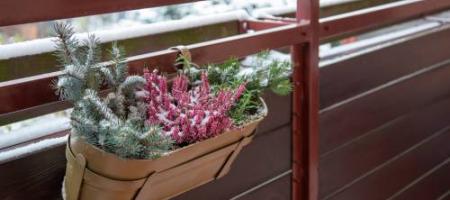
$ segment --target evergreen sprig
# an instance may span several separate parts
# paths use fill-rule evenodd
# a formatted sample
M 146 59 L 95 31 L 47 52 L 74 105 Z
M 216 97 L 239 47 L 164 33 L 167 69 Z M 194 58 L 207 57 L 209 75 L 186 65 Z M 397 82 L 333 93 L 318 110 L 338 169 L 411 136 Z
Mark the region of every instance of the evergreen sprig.
M 221 89 L 234 89 L 246 81 L 246 90 L 240 99 L 229 112 L 229 114 L 237 125 L 243 124 L 255 115 L 262 106 L 259 98 L 262 94 L 262 92 L 268 89 L 279 95 L 287 95 L 293 90 L 289 76 L 291 72 L 291 64 L 288 62 L 269 58 L 269 52 L 265 51 L 258 54 L 250 67 L 243 67 L 239 60 L 234 58 L 230 59 L 223 63 L 219 64 L 212 64 L 207 66 L 205 70 L 207 71 L 209 81 L 213 90 L 217 91 Z M 182 56 L 179 59 L 179 64 L 183 65 L 182 73 L 188 73 L 190 77 L 195 78 L 192 80 L 199 79 L 200 70 L 193 69 L 193 64 L 187 59 Z
M 146 107 L 144 102 L 136 93 L 143 89 L 147 81 L 141 76 L 129 76 L 123 52 L 114 42 L 109 52 L 113 66 L 108 66 L 101 62 L 101 51 L 99 39 L 92 35 L 88 35 L 87 39 L 81 42 L 74 36 L 73 28 L 69 24 L 57 23 L 54 27 L 57 38 L 55 42 L 57 48 L 56 55 L 64 68 L 64 72 L 58 79 L 56 86 L 58 92 L 63 100 L 67 100 L 74 103 L 74 109 L 71 115 L 72 130 L 75 135 L 83 137 L 87 142 L 124 158 L 144 159 L 151 158 L 156 158 L 171 148 L 172 142 L 170 138 L 163 135 L 159 126 L 145 124 L 146 112 Z M 104 99 L 99 96 L 99 90 L 104 84 L 109 85 L 110 91 Z

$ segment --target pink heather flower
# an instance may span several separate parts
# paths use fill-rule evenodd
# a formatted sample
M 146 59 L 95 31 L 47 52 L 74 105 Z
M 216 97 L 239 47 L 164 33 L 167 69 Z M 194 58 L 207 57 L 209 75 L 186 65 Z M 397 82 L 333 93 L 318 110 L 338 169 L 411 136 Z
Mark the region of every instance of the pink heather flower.
M 238 87 L 238 88 L 235 93 L 235 97 L 234 95 L 235 100 L 239 99 L 244 92 L 246 88 L 245 85 L 246 87 L 246 83 L 242 84 Z
M 168 86 L 166 77 L 159 75 L 157 71 L 151 72 L 145 71 L 144 76 L 148 82 L 145 88 L 148 94 L 146 100 L 148 108 L 148 116 L 147 123 L 152 124 L 160 124 L 167 135 L 169 135 L 179 144 L 185 144 L 192 143 L 213 137 L 224 132 L 224 131 L 233 127 L 232 120 L 227 116 L 227 112 L 231 109 L 233 105 L 240 97 L 245 90 L 245 83 L 239 86 L 234 92 L 229 90 L 221 90 L 215 96 L 211 91 L 206 72 L 201 74 L 201 82 L 199 85 L 189 89 L 189 79 L 184 75 L 178 75 L 173 81 L 171 92 L 168 92 Z

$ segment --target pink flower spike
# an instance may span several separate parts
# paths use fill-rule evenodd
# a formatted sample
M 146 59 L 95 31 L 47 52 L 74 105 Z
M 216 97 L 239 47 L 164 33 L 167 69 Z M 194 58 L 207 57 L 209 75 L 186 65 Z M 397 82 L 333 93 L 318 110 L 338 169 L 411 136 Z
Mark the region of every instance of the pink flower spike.
M 201 84 L 189 89 L 190 82 L 187 76 L 183 75 L 178 75 L 173 81 L 171 89 L 168 88 L 166 77 L 159 75 L 157 71 L 151 73 L 147 70 L 144 74 L 144 77 L 147 81 L 145 88 L 147 92 L 146 101 L 148 108 L 148 115 L 147 123 L 154 124 L 160 124 L 166 132 L 179 144 L 186 144 L 193 143 L 210 138 L 222 133 L 227 130 L 233 128 L 232 120 L 227 114 L 234 104 L 245 91 L 245 83 L 241 84 L 235 91 L 224 90 L 218 91 L 215 96 L 212 92 L 208 81 L 208 77 L 206 73 L 201 74 Z
M 236 100 L 240 98 L 244 92 L 245 91 L 247 82 L 245 82 L 241 84 L 236 91 L 235 94 L 234 98 L 236 99 Z

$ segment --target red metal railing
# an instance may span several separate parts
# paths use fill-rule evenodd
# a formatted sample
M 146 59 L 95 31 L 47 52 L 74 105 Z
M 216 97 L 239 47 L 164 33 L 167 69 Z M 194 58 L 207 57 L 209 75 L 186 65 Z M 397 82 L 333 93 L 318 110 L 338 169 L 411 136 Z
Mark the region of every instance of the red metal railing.
M 305 37 L 300 37 L 304 28 L 297 25 L 290 25 L 253 33 L 239 35 L 222 39 L 215 40 L 186 46 L 191 52 L 193 60 L 200 64 L 205 64 L 213 62 L 218 62 L 229 58 L 230 56 L 241 57 L 259 52 L 266 49 L 272 49 L 299 43 L 305 42 Z M 0 121 L 4 120 L 20 113 L 33 111 L 43 114 L 54 111 L 54 108 L 64 108 L 68 106 L 63 106 L 64 102 L 59 101 L 53 89 L 49 86 L 56 77 L 63 72 L 55 72 L 0 83 L 0 97 L 5 103 L 0 108 Z M 133 73 L 137 73 L 142 72 L 144 64 L 151 66 L 159 66 L 162 71 L 173 72 L 173 62 L 177 55 L 177 51 L 173 50 L 164 50 L 137 56 L 131 57 L 128 60 L 130 68 Z M 32 91 L 39 87 L 39 94 L 32 92 L 22 92 L 25 91 Z M 273 38 L 279 38 L 274 41 Z
M 370 8 L 354 11 L 339 15 L 319 19 L 319 37 L 321 41 L 347 35 L 355 34 L 399 22 L 419 17 L 444 10 L 450 8 L 450 1 L 440 0 L 429 0 L 425 1 L 419 0 L 406 0 Z M 271 19 L 259 20 L 251 20 L 247 21 L 247 27 L 257 30 L 261 30 L 289 24 L 296 23 L 296 19 L 286 18 L 269 18 Z
M 296 20 L 251 20 L 243 22 L 247 29 L 262 30 L 252 33 L 247 33 L 231 37 L 186 46 L 191 51 L 194 62 L 201 64 L 212 62 L 219 62 L 232 56 L 241 57 L 256 53 L 262 50 L 290 46 L 294 69 L 293 78 L 295 86 L 293 97 L 293 126 L 292 195 L 292 199 L 318 199 L 318 62 L 318 49 L 319 41 L 333 37 L 356 33 L 445 9 L 450 7 L 450 0 L 407 1 L 390 4 L 372 9 L 367 9 L 319 20 L 319 8 L 318 1 L 308 0 L 298 0 L 297 16 Z M 43 0 L 38 3 L 21 0 L 14 1 L 1 1 L 0 6 L 0 26 L 97 14 L 152 7 L 181 3 L 194 2 L 193 0 L 108 0 L 99 2 L 87 0 L 77 1 L 76 4 L 68 0 Z M 70 107 L 67 103 L 59 101 L 53 90 L 49 86 L 52 80 L 63 72 L 54 72 L 0 83 L 0 121 L 14 118 L 26 112 L 34 112 L 38 114 L 43 114 Z M 132 57 L 127 60 L 133 72 L 140 72 L 145 64 L 152 66 L 160 66 L 160 70 L 173 71 L 173 65 L 177 52 L 173 50 L 165 50 Z
M 319 54 L 319 35 L 317 34 L 319 30 L 319 1 L 298 1 L 296 17 L 298 25 L 303 21 L 309 22 L 309 29 L 304 36 L 308 37 L 309 42 L 305 44 L 293 44 L 291 51 L 291 55 L 293 63 L 293 74 L 294 90 L 293 94 L 292 135 L 293 156 L 292 163 L 293 174 L 292 179 L 292 199 L 318 199 L 318 137 L 319 133 L 318 128 L 319 98 L 318 88 L 319 80 L 318 56 Z
M 389 4 L 380 8 L 370 9 L 366 9 L 337 16 L 322 19 L 319 27 L 321 40 L 327 39 L 331 37 L 340 36 L 370 29 L 391 23 L 438 11 L 450 6 L 450 2 L 443 0 L 433 0 L 429 1 L 408 1 L 399 3 Z M 4 82 L 0 83 L 0 98 L 4 103 L 0 110 L 0 121 L 12 121 L 6 119 L 24 118 L 20 116 L 24 113 L 44 114 L 69 107 L 58 101 L 52 89 L 47 87 L 53 78 L 60 73 L 56 72 Z M 271 30 L 267 32 L 257 32 L 194 45 L 191 48 L 195 47 L 194 53 L 194 57 L 200 63 L 207 61 L 219 61 L 228 56 L 232 55 L 240 57 L 246 54 L 245 50 L 249 48 L 254 48 L 253 51 L 247 51 L 247 53 L 251 53 L 261 49 L 265 49 L 279 47 L 285 45 L 289 45 L 289 42 L 299 43 L 307 37 L 307 33 L 309 26 L 309 22 L 303 21 L 295 27 L 289 27 L 278 30 Z M 174 51 L 167 50 L 159 52 L 142 55 L 130 58 L 132 67 L 137 71 L 142 63 L 155 64 L 166 68 L 166 70 L 171 70 L 171 60 L 175 55 Z M 282 22 L 272 21 L 253 20 L 244 22 L 247 28 L 264 29 L 271 28 L 288 24 L 286 20 Z M 219 44 L 226 41 L 230 45 L 245 48 L 228 48 L 228 52 L 224 52 L 227 48 L 224 48 Z M 31 92 L 25 93 L 21 91 L 32 91 L 39 86 L 42 95 L 37 95 Z M 16 23 L 28 22 L 26 18 Z M 6 10 L 6 7 L 0 7 L 0 11 Z M 216 51 L 211 51 L 211 47 L 216 47 Z M 274 37 L 278 34 L 284 35 L 282 37 Z M 58 17 L 51 15 L 52 19 Z M 239 50 L 243 52 L 235 52 Z M 11 23 L 11 21 L 5 21 Z

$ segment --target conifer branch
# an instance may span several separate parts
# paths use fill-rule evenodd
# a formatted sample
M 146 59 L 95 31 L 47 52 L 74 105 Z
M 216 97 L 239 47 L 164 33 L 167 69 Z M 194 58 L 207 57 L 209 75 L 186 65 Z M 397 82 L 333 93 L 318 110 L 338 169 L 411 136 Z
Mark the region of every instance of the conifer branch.
M 71 116 L 72 131 L 78 136 L 82 137 L 91 144 L 124 158 L 135 158 L 140 159 L 155 158 L 171 148 L 172 140 L 160 134 L 160 129 L 158 125 L 146 125 L 145 120 L 147 110 L 142 98 L 135 95 L 146 83 L 144 78 L 137 76 L 129 76 L 122 50 L 114 43 L 109 53 L 114 65 L 109 67 L 99 64 L 101 60 L 99 40 L 93 35 L 89 35 L 87 39 L 81 43 L 73 36 L 73 29 L 67 24 L 55 24 L 55 31 L 58 38 L 56 42 L 57 50 L 57 55 L 64 68 L 65 73 L 59 77 L 56 84 L 57 90 L 62 98 L 73 102 L 75 106 Z M 105 79 L 112 91 L 103 99 L 99 97 L 98 90 Z

